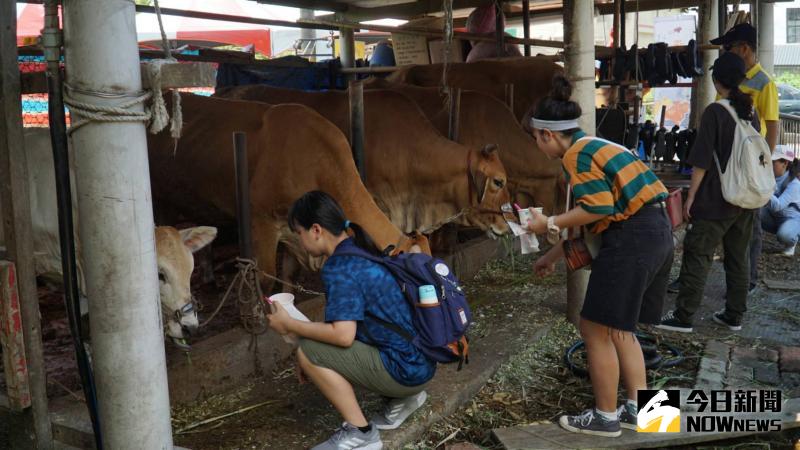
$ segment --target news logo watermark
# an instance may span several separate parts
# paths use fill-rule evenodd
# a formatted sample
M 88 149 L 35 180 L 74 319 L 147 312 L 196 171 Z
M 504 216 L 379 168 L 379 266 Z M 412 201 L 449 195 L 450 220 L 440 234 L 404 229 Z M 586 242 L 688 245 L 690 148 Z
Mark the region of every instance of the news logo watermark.
M 680 390 L 638 390 L 638 401 L 639 409 L 637 416 L 637 432 L 680 432 L 681 417 L 680 400 Z
M 638 390 L 638 399 L 639 411 L 637 417 L 637 432 L 678 432 L 685 431 L 691 433 L 716 432 L 764 432 L 781 431 L 782 421 L 779 415 L 782 411 L 782 392 L 778 390 L 757 390 L 753 389 L 725 390 L 709 390 L 691 390 L 685 401 L 687 409 L 681 410 L 681 398 L 679 390 Z

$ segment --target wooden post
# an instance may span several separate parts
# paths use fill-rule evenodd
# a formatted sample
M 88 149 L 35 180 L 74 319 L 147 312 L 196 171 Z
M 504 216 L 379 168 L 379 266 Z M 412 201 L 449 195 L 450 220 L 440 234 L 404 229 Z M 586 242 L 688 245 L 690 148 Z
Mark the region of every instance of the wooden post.
M 236 199 L 236 206 L 239 240 L 239 249 L 241 257 L 247 259 L 252 259 L 254 254 L 251 230 L 251 213 L 247 151 L 247 147 L 246 134 L 242 132 L 233 132 L 233 138 L 235 169 Z
M 453 141 L 457 142 L 459 137 L 460 111 L 461 88 L 450 88 L 451 94 L 449 113 L 448 132 L 448 138 Z
M 349 96 L 350 121 L 351 129 L 350 138 L 354 161 L 361 177 L 362 182 L 366 184 L 367 175 L 365 166 L 364 145 L 364 115 L 363 84 L 359 81 L 350 81 L 348 90 Z
M 31 397 L 31 407 L 24 410 L 20 419 L 31 427 L 12 427 L 23 446 L 49 450 L 53 446 L 47 399 L 39 309 L 34 267 L 28 180 L 22 125 L 21 97 L 16 42 L 16 4 L 12 2 L 0 2 L 0 181 L 0 203 L 2 207 L 2 227 L 9 258 L 16 265 L 21 318 L 23 330 L 23 339 L 28 366 L 28 379 Z
M 523 0 L 522 4 L 523 10 L 523 36 L 526 40 L 530 38 L 530 0 Z M 531 56 L 530 44 L 526 43 L 524 46 L 524 56 Z

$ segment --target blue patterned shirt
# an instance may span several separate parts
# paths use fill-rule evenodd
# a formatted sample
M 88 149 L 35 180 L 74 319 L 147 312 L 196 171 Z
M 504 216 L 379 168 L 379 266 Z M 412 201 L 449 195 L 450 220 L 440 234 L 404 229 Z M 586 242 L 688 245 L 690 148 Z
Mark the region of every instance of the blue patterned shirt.
M 388 270 L 376 263 L 357 256 L 337 256 L 337 253 L 355 245 L 352 239 L 347 239 L 338 245 L 332 256 L 327 260 L 322 269 L 322 279 L 325 286 L 326 299 L 325 322 L 344 321 L 357 321 L 356 339 L 366 344 L 374 346 L 379 350 L 384 366 L 390 375 L 399 383 L 406 386 L 416 386 L 426 382 L 432 378 L 435 372 L 435 363 L 427 359 L 422 352 L 400 335 L 376 322 L 366 314 L 367 312 L 388 322 L 395 324 L 412 335 L 416 334 L 413 327 L 410 308 L 397 283 Z

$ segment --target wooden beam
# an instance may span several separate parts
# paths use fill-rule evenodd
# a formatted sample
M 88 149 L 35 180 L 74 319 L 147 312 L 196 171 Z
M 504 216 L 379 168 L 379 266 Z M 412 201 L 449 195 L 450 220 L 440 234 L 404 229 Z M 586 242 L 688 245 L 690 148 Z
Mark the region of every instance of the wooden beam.
M 4 0 L 0 5 L 0 181 L 0 203 L 2 207 L 2 221 L 3 235 L 9 258 L 16 265 L 21 318 L 24 331 L 23 339 L 28 367 L 28 379 L 31 396 L 31 407 L 25 409 L 21 417 L 32 429 L 21 429 L 13 428 L 13 432 L 23 441 L 16 444 L 26 448 L 51 449 L 53 445 L 51 427 L 48 410 L 41 329 L 33 256 L 33 243 L 26 160 L 23 135 L 20 82 L 16 44 L 16 3 Z
M 178 9 L 170 8 L 160 8 L 162 15 L 167 15 L 192 18 L 230 22 L 256 24 L 260 25 L 275 26 L 294 28 L 305 28 L 335 30 L 335 27 L 319 26 L 315 26 L 305 23 L 279 20 L 256 18 L 232 15 L 211 13 Z M 136 12 L 155 13 L 155 7 L 140 5 L 136 5 Z
M 664 9 L 678 9 L 699 6 L 702 0 L 638 0 L 638 9 L 640 12 Z M 560 4 L 554 3 L 543 6 L 534 6 L 530 9 L 538 14 L 562 14 L 563 6 Z M 614 14 L 615 7 L 614 3 L 600 2 L 595 1 L 595 9 L 602 15 L 609 15 Z M 637 7 L 637 0 L 627 0 L 624 5 L 626 11 L 636 11 Z M 521 11 L 507 14 L 508 19 L 521 17 Z

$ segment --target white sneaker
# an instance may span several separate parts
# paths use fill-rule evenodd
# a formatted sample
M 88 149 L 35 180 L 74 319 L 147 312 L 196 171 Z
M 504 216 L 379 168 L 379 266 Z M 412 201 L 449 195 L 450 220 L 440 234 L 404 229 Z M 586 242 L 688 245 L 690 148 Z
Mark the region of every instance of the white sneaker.
M 382 430 L 390 430 L 398 428 L 406 419 L 424 404 L 427 398 L 427 394 L 424 390 L 419 393 L 410 397 L 391 399 L 387 404 L 383 412 L 379 415 L 372 418 L 372 421 L 377 429 Z
M 796 244 L 783 250 L 781 253 L 782 256 L 791 257 L 795 256 Z

